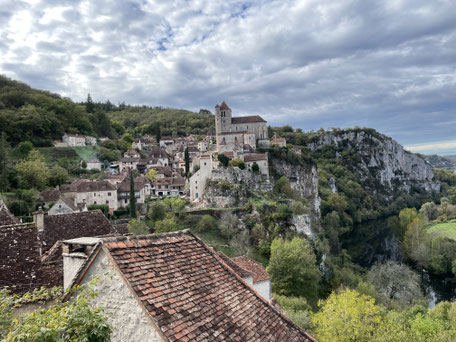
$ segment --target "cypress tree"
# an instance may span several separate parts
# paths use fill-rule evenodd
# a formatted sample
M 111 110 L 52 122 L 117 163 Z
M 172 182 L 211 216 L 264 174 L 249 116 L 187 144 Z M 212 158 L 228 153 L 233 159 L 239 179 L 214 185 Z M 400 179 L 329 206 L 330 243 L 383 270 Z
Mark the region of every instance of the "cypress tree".
M 130 218 L 136 218 L 136 202 L 134 186 L 134 175 L 132 170 L 130 168 L 130 201 L 129 205 L 130 211 Z
M 185 160 L 185 171 L 186 177 L 188 177 L 190 170 L 190 161 L 189 156 L 188 147 L 186 147 L 184 156 Z

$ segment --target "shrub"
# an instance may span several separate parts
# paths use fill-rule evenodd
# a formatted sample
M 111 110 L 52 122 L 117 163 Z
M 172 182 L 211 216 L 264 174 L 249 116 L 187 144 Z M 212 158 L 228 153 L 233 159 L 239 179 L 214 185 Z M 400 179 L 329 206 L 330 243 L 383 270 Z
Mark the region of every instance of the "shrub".
M 168 210 L 168 208 L 166 204 L 161 201 L 156 201 L 151 204 L 147 216 L 150 220 L 155 221 L 159 221 L 164 219 Z
M 215 229 L 217 228 L 218 224 L 217 220 L 212 216 L 208 214 L 205 214 L 198 223 L 196 227 L 196 230 L 199 232 L 206 232 L 210 230 Z
M 221 165 L 225 167 L 227 167 L 229 164 L 229 158 L 223 154 L 219 154 L 218 157 L 218 159 Z

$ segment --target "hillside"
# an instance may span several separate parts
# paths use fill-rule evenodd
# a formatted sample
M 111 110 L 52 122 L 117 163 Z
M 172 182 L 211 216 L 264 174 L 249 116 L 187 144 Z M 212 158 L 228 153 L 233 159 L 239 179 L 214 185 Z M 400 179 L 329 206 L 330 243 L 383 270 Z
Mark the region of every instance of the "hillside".
M 23 83 L 0 75 L 0 125 L 1 131 L 6 133 L 8 141 L 14 146 L 23 141 L 30 141 L 37 147 L 52 146 L 53 140 L 61 139 L 64 133 L 75 133 L 92 135 L 97 137 L 106 136 L 110 138 L 115 138 L 122 134 L 128 129 L 135 135 L 146 134 L 157 134 L 158 126 L 161 135 L 170 135 L 174 133 L 179 135 L 196 134 L 206 134 L 208 130 L 214 128 L 214 119 L 208 110 L 202 110 L 198 113 L 182 110 L 158 107 L 138 106 L 129 106 L 124 104 L 114 105 L 108 101 L 104 103 L 93 103 L 88 95 L 87 102 L 77 103 L 50 92 L 34 89 Z
M 159 107 L 135 106 L 129 106 L 124 109 L 116 111 L 110 112 L 109 116 L 113 122 L 121 123 L 125 128 L 134 130 L 135 133 L 141 134 L 151 134 L 156 135 L 158 127 L 162 136 L 176 134 L 180 136 L 184 136 L 190 134 L 198 134 L 205 135 L 211 129 L 215 129 L 215 124 L 214 117 L 209 111 L 201 110 L 199 114 L 185 110 Z
M 455 169 L 456 167 L 456 160 L 453 158 L 446 157 L 438 155 L 424 155 L 420 154 L 420 158 L 421 157 L 429 163 L 433 168 L 450 169 Z

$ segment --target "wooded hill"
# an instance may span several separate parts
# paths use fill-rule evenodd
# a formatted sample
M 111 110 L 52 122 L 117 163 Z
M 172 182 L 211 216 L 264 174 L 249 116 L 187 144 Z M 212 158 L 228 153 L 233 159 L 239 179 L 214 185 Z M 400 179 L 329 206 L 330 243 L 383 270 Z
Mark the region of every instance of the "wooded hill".
M 206 134 L 209 129 L 214 128 L 214 118 L 208 110 L 202 110 L 198 113 L 182 110 L 159 107 L 137 106 L 131 106 L 123 104 L 115 105 L 108 100 L 104 103 L 98 102 L 93 102 L 89 95 L 86 102 L 76 103 L 69 99 L 50 92 L 34 89 L 24 83 L 16 81 L 0 75 L 0 123 L 1 131 L 6 133 L 8 142 L 14 146 L 23 141 L 31 141 L 35 147 L 46 146 L 51 146 L 53 140 L 61 139 L 64 133 L 75 133 L 91 135 L 99 137 L 104 136 L 115 139 L 129 129 L 133 135 L 140 135 L 145 133 L 167 135 L 175 134 L 179 135 L 196 134 Z

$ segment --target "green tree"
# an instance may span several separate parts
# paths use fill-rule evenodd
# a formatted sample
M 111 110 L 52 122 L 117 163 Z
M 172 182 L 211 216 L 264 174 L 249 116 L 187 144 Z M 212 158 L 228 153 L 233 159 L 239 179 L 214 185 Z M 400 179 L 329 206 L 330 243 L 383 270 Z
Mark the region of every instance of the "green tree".
M 146 176 L 149 180 L 149 181 L 153 183 L 156 179 L 158 173 L 155 169 L 151 169 L 147 172 Z
M 49 179 L 49 185 L 53 186 L 54 187 L 58 185 L 64 184 L 69 182 L 69 177 L 68 173 L 66 169 L 60 166 L 55 166 L 50 170 Z
M 175 215 L 173 214 L 174 213 L 168 212 L 163 220 L 157 221 L 155 222 L 154 229 L 156 233 L 161 233 L 175 231 L 180 229 L 181 227 L 177 224 Z
M 135 219 L 130 219 L 128 225 L 128 231 L 134 235 L 145 235 L 150 233 L 149 227 L 142 221 Z
M 217 229 L 218 225 L 218 221 L 212 216 L 208 214 L 205 214 L 198 223 L 196 227 L 196 230 L 201 233 Z
M 231 163 L 232 166 L 234 167 L 238 167 L 242 170 L 246 169 L 245 168 L 245 164 L 243 160 L 242 159 L 238 157 L 239 158 L 234 158 Z
M 255 161 L 252 165 L 251 170 L 253 173 L 259 173 L 259 166 Z
M 86 111 L 89 113 L 93 113 L 95 109 L 95 106 L 90 95 L 90 92 L 87 97 L 86 106 Z
M 155 222 L 155 221 L 159 221 L 164 219 L 168 211 L 168 207 L 167 206 L 164 202 L 159 200 L 152 203 L 148 211 L 147 217 L 151 220 Z
M 6 191 L 8 189 L 9 185 L 9 181 L 8 176 L 9 172 L 9 147 L 8 143 L 6 139 L 6 133 L 2 132 L 0 140 L 0 192 Z
M 218 154 L 218 157 L 217 157 L 219 161 L 222 166 L 227 167 L 229 165 L 229 161 L 230 161 L 228 157 L 223 154 Z
M 404 249 L 407 254 L 409 258 L 416 262 L 420 265 L 424 267 L 429 253 L 428 249 L 425 243 L 425 240 L 427 236 L 425 225 L 422 219 L 417 216 L 409 225 L 408 223 L 407 229 L 404 235 L 403 245 Z
M 295 296 L 303 296 L 311 303 L 315 304 L 317 296 L 319 282 L 321 278 L 321 274 L 316 264 L 316 258 L 314 253 L 308 242 L 304 239 L 296 237 L 289 241 L 281 239 L 275 239 L 271 245 L 271 256 L 267 270 L 271 274 L 273 291 L 280 294 Z
M 130 169 L 129 175 L 130 177 L 130 191 L 129 210 L 130 218 L 133 219 L 137 217 L 136 212 L 136 204 L 135 187 L 134 172 Z
M 297 194 L 295 190 L 291 188 L 290 182 L 286 176 L 281 176 L 276 182 L 274 186 L 274 190 L 275 192 L 284 196 L 288 198 L 296 198 Z
M 312 320 L 315 327 L 314 331 L 317 339 L 321 342 L 351 342 L 356 341 L 358 342 L 369 341 L 380 325 L 382 320 L 379 307 L 375 305 L 374 299 L 368 296 L 360 294 L 354 290 L 348 289 L 338 293 L 332 292 L 328 298 L 323 301 L 318 301 L 321 307 L 320 311 L 312 316 Z
M 186 177 L 189 177 L 190 167 L 190 161 L 188 147 L 186 147 L 185 150 L 184 154 L 185 160 L 185 173 Z
M 18 145 L 17 150 L 21 158 L 26 158 L 30 152 L 31 151 L 34 149 L 33 144 L 29 141 L 25 141 L 23 142 L 22 142 Z
M 398 233 L 398 239 L 403 240 L 405 232 L 406 232 L 408 227 L 418 216 L 417 210 L 414 208 L 405 208 L 400 211 L 399 216 L 400 226 L 400 230 Z
M 44 189 L 48 182 L 50 174 L 43 157 L 38 150 L 32 150 L 27 157 L 27 158 L 21 161 L 15 166 L 18 176 L 21 187 L 26 188 L 35 188 L 39 190 Z

